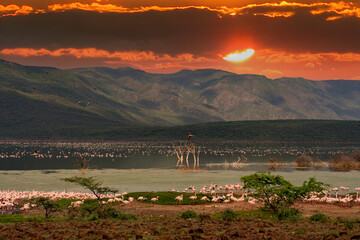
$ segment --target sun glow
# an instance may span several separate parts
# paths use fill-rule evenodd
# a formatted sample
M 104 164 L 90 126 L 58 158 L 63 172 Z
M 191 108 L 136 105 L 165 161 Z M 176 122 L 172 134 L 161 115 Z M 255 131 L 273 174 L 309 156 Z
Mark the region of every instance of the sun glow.
M 246 49 L 246 50 L 241 52 L 235 51 L 237 52 L 231 53 L 229 54 L 222 58 L 225 59 L 223 60 L 234 62 L 240 62 L 245 60 L 251 57 L 255 52 L 255 50 L 251 49 Z

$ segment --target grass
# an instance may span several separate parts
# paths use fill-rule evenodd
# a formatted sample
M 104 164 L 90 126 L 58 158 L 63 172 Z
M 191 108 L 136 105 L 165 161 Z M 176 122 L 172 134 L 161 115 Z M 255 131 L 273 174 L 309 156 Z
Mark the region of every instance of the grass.
M 21 214 L 2 214 L 4 215 L 0 215 L 0 223 L 7 223 L 26 222 L 40 222 L 44 221 L 54 222 L 65 221 L 68 219 L 62 218 L 46 218 L 43 216 L 29 216 L 27 217 Z
M 125 199 L 129 199 L 127 198 L 132 197 L 136 199 L 141 196 L 142 196 L 146 198 L 147 199 L 142 202 L 147 203 L 153 203 L 149 200 L 151 200 L 151 198 L 155 198 L 159 195 L 159 199 L 153 204 L 168 205 L 175 205 L 180 203 L 175 199 L 178 195 L 183 195 L 183 200 L 180 205 L 189 205 L 196 204 L 194 205 L 202 204 L 202 203 L 200 199 L 201 197 L 206 196 L 210 199 L 211 199 L 211 195 L 197 194 L 197 198 L 194 202 L 188 198 L 195 195 L 192 193 L 188 193 L 168 192 L 132 192 L 134 193 L 130 193 L 125 196 Z

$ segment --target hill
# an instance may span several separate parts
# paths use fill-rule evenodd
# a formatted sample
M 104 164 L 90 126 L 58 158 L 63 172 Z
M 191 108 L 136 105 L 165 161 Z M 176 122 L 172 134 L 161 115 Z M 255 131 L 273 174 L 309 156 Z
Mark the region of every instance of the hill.
M 48 67 L 23 66 L 18 64 L 0 60 L 0 137 L 41 138 L 57 138 L 103 136 L 103 133 L 119 128 L 130 129 L 158 129 L 162 126 L 167 127 L 212 122 L 255 120 L 304 119 L 360 120 L 360 81 L 339 80 L 313 81 L 300 78 L 291 78 L 269 79 L 261 75 L 237 74 L 214 69 L 184 70 L 171 74 L 153 74 L 130 68 L 84 68 L 65 70 Z

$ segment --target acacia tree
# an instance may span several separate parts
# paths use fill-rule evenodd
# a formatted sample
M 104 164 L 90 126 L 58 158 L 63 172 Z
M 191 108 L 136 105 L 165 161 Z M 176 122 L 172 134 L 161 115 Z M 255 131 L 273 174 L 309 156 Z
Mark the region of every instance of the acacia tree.
M 39 205 L 43 207 L 45 211 L 45 217 L 48 218 L 50 217 L 52 213 L 56 212 L 58 209 L 59 205 L 53 201 L 48 197 L 36 197 L 38 198 L 33 198 L 29 201 L 31 202 L 39 206 Z
M 285 209 L 289 209 L 293 205 L 295 201 L 301 199 L 311 192 L 316 191 L 318 192 L 323 190 L 325 185 L 321 182 L 316 181 L 315 178 L 311 178 L 307 181 L 304 181 L 303 185 L 299 187 L 295 186 L 281 176 L 277 175 L 271 175 L 269 171 L 268 173 L 262 172 L 257 172 L 257 173 L 242 177 L 241 179 L 244 183 L 244 190 L 250 192 L 252 196 L 263 203 L 263 208 L 271 211 L 278 216 Z
M 102 185 L 102 182 L 93 178 L 94 177 L 79 177 L 75 176 L 73 177 L 61 179 L 67 182 L 75 183 L 89 190 L 95 195 L 99 202 L 101 202 L 101 195 L 104 195 L 110 193 L 115 193 L 119 191 L 117 190 L 115 190 L 108 187 L 104 187 L 100 185 Z

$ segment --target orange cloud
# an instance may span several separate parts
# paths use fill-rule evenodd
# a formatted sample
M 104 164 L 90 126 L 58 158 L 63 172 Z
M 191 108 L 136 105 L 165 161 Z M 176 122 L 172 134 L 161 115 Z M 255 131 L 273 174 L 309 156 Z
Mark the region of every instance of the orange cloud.
M 121 61 L 133 62 L 152 61 L 174 61 L 187 62 L 189 63 L 194 62 L 198 62 L 209 61 L 210 59 L 202 57 L 195 57 L 193 54 L 185 53 L 174 56 L 171 56 L 167 54 L 156 54 L 151 51 L 147 52 L 139 51 L 120 51 L 110 52 L 105 50 L 93 48 L 85 48 L 81 49 L 71 48 L 63 48 L 54 50 L 50 50 L 43 48 L 39 49 L 25 48 L 15 48 L 13 49 L 4 49 L 0 51 L 0 55 L 9 55 L 25 57 L 36 56 L 34 57 L 47 56 L 55 57 L 68 56 L 72 56 L 79 59 L 82 58 L 101 58 L 117 60 L 118 61 L 108 61 L 113 63 Z
M 25 6 L 20 6 L 13 4 L 9 4 L 11 5 L 3 6 L 5 5 L 0 5 L 0 17 L 7 16 L 25 15 L 32 13 L 34 9 L 32 7 L 24 5 Z
M 291 2 L 283 1 L 279 3 L 266 3 L 250 4 L 240 7 L 229 7 L 225 6 L 219 7 L 200 6 L 196 5 L 182 6 L 173 6 L 169 7 L 159 6 L 134 7 L 130 8 L 110 3 L 104 3 L 100 0 L 96 0 L 93 2 L 88 4 L 88 3 L 75 2 L 62 4 L 54 4 L 48 5 L 47 10 L 43 9 L 38 9 L 34 10 L 31 6 L 20 6 L 12 4 L 5 6 L 0 4 L 0 17 L 5 16 L 24 15 L 32 13 L 43 13 L 57 11 L 79 10 L 88 11 L 94 11 L 102 13 L 108 12 L 123 13 L 132 13 L 152 11 L 164 11 L 183 10 L 193 8 L 193 9 L 206 10 L 219 13 L 219 14 L 232 16 L 249 14 L 252 15 L 260 15 L 271 18 L 280 17 L 288 18 L 294 16 L 297 8 L 306 8 L 311 14 L 316 15 L 327 13 L 328 14 L 333 14 L 333 16 L 327 16 L 326 20 L 332 21 L 341 18 L 354 16 L 360 18 L 360 9 L 352 3 L 343 1 L 335 2 L 327 2 L 305 3 Z
M 307 63 L 316 64 L 326 60 L 330 60 L 340 62 L 360 62 L 360 54 L 356 53 L 331 53 L 333 52 L 327 53 L 298 53 L 300 54 L 289 53 L 282 51 L 278 51 L 266 49 L 267 50 L 263 50 L 257 51 L 258 56 L 258 60 L 266 61 L 264 62 L 269 63 Z M 313 65 L 306 66 L 309 67 Z

